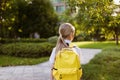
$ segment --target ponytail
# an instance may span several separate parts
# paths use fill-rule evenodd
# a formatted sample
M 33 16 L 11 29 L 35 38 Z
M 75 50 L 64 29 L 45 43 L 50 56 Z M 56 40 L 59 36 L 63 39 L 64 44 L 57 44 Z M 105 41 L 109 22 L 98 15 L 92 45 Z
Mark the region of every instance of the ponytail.
M 65 43 L 64 38 L 62 38 L 61 34 L 58 38 L 56 46 L 56 49 L 55 53 L 59 53 L 57 52 L 59 51 L 63 48 L 70 47 Z

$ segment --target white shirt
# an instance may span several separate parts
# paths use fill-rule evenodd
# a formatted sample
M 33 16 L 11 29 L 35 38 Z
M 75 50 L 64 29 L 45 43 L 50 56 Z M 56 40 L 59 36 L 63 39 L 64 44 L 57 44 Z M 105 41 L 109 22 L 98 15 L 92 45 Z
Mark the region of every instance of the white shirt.
M 49 57 L 49 62 L 52 64 L 54 64 L 54 62 L 56 54 L 55 52 L 56 48 L 53 48 L 50 58 Z M 75 50 L 76 54 L 80 55 L 80 57 L 79 56 L 80 60 L 82 59 L 80 58 L 81 56 L 81 49 L 78 47 L 74 47 L 76 48 L 72 48 L 74 52 Z M 72 42 L 69 40 L 65 40 L 65 44 L 66 43 L 70 44 Z

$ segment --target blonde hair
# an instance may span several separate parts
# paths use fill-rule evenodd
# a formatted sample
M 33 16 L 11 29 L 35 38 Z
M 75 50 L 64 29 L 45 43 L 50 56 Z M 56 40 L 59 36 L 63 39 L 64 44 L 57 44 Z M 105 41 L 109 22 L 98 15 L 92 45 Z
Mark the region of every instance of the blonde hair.
M 56 48 L 56 52 L 54 53 L 58 53 L 58 51 L 59 51 L 63 48 L 70 47 L 65 43 L 64 39 L 66 39 L 70 34 L 75 32 L 75 28 L 73 27 L 74 26 L 69 23 L 64 23 L 60 25 L 59 30 L 59 37 L 57 41 Z

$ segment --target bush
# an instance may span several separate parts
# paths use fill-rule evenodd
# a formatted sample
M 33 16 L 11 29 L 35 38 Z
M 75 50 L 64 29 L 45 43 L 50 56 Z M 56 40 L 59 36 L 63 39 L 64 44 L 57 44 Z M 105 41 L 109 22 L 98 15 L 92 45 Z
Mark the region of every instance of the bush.
M 53 44 L 46 42 L 42 43 L 16 43 L 4 44 L 0 46 L 0 53 L 3 55 L 13 56 L 20 57 L 32 57 L 30 58 L 39 57 L 50 56 L 52 49 L 54 46 Z
M 7 43 L 22 42 L 23 42 L 27 43 L 25 42 L 29 43 L 34 42 L 35 43 L 42 42 L 46 42 L 47 40 L 48 39 L 40 38 L 42 39 L 37 39 L 27 38 L 15 39 L 3 38 L 1 38 L 0 41 L 0 43 L 4 43 L 2 44 Z
M 56 43 L 58 38 L 58 36 L 53 36 L 49 38 L 48 37 L 48 42 L 52 43 Z
M 90 35 L 83 33 L 82 34 L 75 36 L 74 41 L 91 41 L 92 37 Z

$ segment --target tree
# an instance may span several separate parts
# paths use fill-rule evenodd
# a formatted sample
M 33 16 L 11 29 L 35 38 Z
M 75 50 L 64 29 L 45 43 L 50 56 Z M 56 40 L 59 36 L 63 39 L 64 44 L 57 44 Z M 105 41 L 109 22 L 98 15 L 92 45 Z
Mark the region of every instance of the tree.
M 85 1 L 77 2 L 76 0 L 75 6 L 79 8 L 79 11 L 77 16 L 76 17 L 78 24 L 83 25 L 82 27 L 86 30 L 90 30 L 91 32 L 95 37 L 95 39 L 96 37 L 98 41 L 100 38 L 101 33 L 105 30 L 106 30 L 104 34 L 107 34 L 105 33 L 109 31 L 119 34 L 117 33 L 119 32 L 115 30 L 110 28 L 109 24 L 113 25 L 111 26 L 115 28 L 116 26 L 113 24 L 117 22 L 117 25 L 118 26 L 119 26 L 117 20 L 120 21 L 119 20 L 119 15 L 116 21 L 116 19 L 112 18 L 111 17 L 112 14 L 114 9 L 113 8 L 113 4 L 112 0 L 99 0 L 101 1 L 97 0 L 83 0 Z M 114 21 L 114 23 L 113 23 L 110 21 Z M 73 3 L 68 3 L 71 4 Z M 117 39 L 116 42 L 117 44 Z M 117 28 L 118 31 L 118 27 Z
M 1 32 L 0 36 L 2 37 L 30 37 L 28 36 L 32 33 L 38 32 L 40 35 L 40 36 L 45 38 L 48 37 L 52 36 L 56 34 L 56 28 L 58 20 L 57 15 L 58 14 L 55 14 L 54 10 L 52 6 L 52 5 L 49 0 L 2 0 L 0 4 L 0 11 L 1 9 L 0 16 L 0 31 L 1 29 L 0 34 Z M 7 33 L 7 36 L 6 35 Z
M 26 6 L 25 15 L 22 16 L 22 17 L 20 15 L 20 19 L 21 18 L 23 17 L 24 19 L 21 19 L 21 24 L 22 27 L 21 28 L 23 31 L 23 35 L 28 34 L 25 36 L 29 36 L 30 33 L 38 32 L 40 35 L 40 37 L 42 37 L 46 38 L 52 36 L 56 34 L 56 28 L 58 20 L 57 18 L 57 14 L 55 14 L 54 10 L 50 2 L 48 1 L 50 0 L 32 0 L 31 3 L 30 3 Z M 21 9 L 20 13 L 22 11 Z
M 117 12 L 115 11 L 113 12 L 117 14 L 115 16 L 114 13 L 112 17 L 111 15 L 111 18 L 109 22 L 108 29 L 109 33 L 111 30 L 113 32 L 115 36 L 117 46 L 119 44 L 119 40 L 120 30 L 120 13 L 119 8 Z M 114 10 L 120 7 L 118 6 L 114 8 Z M 116 6 L 116 5 L 115 4 L 115 6 Z
M 2 23 L 2 0 L 0 0 L 0 31 L 1 29 L 0 34 L 1 34 L 2 30 L 1 31 Z M 0 36 L 1 36 L 1 35 L 0 35 Z
M 103 27 L 107 27 L 106 26 L 105 20 L 108 19 L 106 17 L 111 15 L 111 11 L 108 11 L 111 9 L 107 6 L 110 6 L 110 2 L 106 0 L 107 1 L 103 0 L 100 1 L 96 0 L 90 0 L 92 1 L 87 1 L 80 5 L 80 6 L 84 6 L 85 7 L 81 7 L 79 11 L 79 13 L 77 17 L 78 17 L 78 21 L 80 17 L 83 17 L 80 19 L 83 23 L 81 24 L 85 24 L 85 29 L 93 30 L 93 32 L 92 32 L 94 36 L 94 39 L 95 37 L 98 41 L 100 38 L 101 32 Z
M 3 26 L 3 21 L 4 19 L 2 15 L 4 14 L 5 8 L 6 0 L 0 0 L 0 37 L 3 37 L 4 34 L 3 31 L 5 32 L 5 28 Z
M 14 17 L 11 12 L 11 3 L 13 3 L 9 0 L 1 0 L 0 5 L 0 37 L 4 37 L 4 38 L 8 37 L 11 29 L 11 26 L 14 21 L 13 22 L 13 17 Z M 11 13 L 11 14 L 10 15 L 10 13 Z

